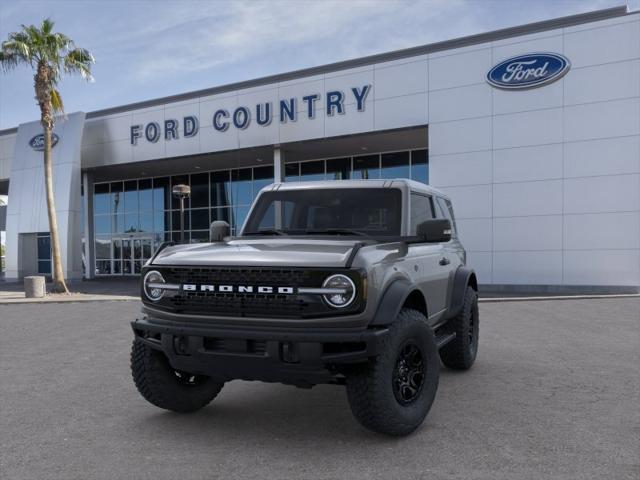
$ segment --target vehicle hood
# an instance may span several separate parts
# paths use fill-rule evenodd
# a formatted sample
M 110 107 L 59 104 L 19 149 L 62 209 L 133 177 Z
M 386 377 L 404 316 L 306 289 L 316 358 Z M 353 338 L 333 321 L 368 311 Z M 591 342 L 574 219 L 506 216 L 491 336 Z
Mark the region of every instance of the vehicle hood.
M 176 265 L 206 266 L 210 265 L 247 266 L 321 267 L 344 267 L 354 246 L 359 241 L 351 239 L 346 240 L 261 238 L 255 239 L 232 240 L 226 242 L 202 244 L 182 245 L 168 247 L 161 251 L 153 261 L 154 265 Z

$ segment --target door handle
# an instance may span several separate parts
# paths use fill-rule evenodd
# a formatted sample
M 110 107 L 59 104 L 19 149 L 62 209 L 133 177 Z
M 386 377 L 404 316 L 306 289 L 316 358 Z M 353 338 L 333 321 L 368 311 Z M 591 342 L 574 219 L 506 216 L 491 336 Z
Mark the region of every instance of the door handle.
M 448 265 L 450 264 L 450 260 L 446 257 L 442 257 L 439 262 L 439 265 L 444 266 Z

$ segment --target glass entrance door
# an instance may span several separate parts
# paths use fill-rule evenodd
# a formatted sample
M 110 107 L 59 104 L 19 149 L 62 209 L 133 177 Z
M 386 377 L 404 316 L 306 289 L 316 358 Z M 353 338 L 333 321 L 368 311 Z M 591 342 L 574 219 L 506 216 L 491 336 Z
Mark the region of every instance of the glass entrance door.
M 113 266 L 112 273 L 118 275 L 137 275 L 141 273 L 142 265 L 151 257 L 153 250 L 153 239 L 150 237 L 122 237 L 113 239 Z

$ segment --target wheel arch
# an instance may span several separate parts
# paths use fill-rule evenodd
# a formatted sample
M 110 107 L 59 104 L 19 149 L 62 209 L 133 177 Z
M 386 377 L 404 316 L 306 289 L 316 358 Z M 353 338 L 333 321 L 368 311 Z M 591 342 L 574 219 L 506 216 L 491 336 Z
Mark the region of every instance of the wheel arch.
M 449 307 L 449 313 L 447 316 L 450 318 L 456 316 L 463 307 L 466 289 L 470 286 L 472 288 L 477 292 L 478 290 L 478 286 L 477 277 L 473 269 L 465 266 L 459 267 L 454 275 L 453 286 L 451 300 Z
M 382 296 L 373 319 L 369 325 L 374 326 L 384 326 L 389 325 L 394 322 L 398 314 L 402 308 L 411 308 L 419 311 L 428 318 L 428 310 L 426 300 L 423 294 L 417 286 L 406 279 L 401 278 L 393 281 L 388 285 Z

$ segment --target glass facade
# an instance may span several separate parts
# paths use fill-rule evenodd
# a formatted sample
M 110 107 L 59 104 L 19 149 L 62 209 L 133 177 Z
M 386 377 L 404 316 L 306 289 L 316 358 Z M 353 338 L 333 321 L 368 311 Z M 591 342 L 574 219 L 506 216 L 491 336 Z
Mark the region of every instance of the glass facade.
M 334 158 L 323 160 L 312 160 L 285 164 L 285 181 L 341 180 L 346 179 L 382 179 L 409 178 L 427 184 L 429 183 L 428 172 L 428 152 L 425 148 L 420 150 L 403 151 L 338 158 Z
M 196 243 L 208 241 L 210 222 L 223 219 L 230 224 L 233 233 L 242 225 L 255 195 L 263 187 L 273 182 L 273 167 L 269 166 L 130 180 L 95 184 L 93 197 L 96 274 L 105 275 L 137 274 L 146 260 L 163 241 L 180 241 L 180 201 L 171 194 L 172 186 L 184 184 L 191 186 L 191 195 L 185 202 L 184 228 L 186 242 Z
M 186 242 L 195 243 L 208 242 L 210 222 L 221 220 L 230 223 L 232 235 L 242 226 L 254 198 L 263 187 L 273 182 L 273 165 L 246 168 L 194 173 L 170 176 L 97 183 L 93 185 L 93 207 L 95 275 L 116 275 L 139 274 L 142 266 L 163 241 L 180 241 L 180 203 L 171 193 L 172 187 L 179 184 L 190 185 L 191 195 L 185 202 L 184 228 Z M 285 164 L 285 181 L 337 180 L 348 179 L 410 178 L 428 184 L 428 150 L 412 150 L 350 157 L 303 161 Z

